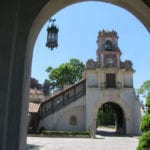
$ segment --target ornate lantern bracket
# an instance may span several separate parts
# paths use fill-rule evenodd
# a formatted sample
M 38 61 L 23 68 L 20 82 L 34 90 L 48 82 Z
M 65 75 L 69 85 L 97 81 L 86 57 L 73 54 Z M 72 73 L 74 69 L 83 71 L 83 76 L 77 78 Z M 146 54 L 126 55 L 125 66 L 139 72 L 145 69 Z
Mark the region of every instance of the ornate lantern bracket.
M 47 38 L 46 47 L 51 48 L 49 49 L 54 50 L 52 49 L 58 46 L 58 33 L 59 29 L 55 26 L 57 25 L 54 25 L 54 22 L 57 20 L 55 19 L 49 19 L 49 22 L 53 22 L 52 23 L 50 27 L 48 25 L 47 32 Z

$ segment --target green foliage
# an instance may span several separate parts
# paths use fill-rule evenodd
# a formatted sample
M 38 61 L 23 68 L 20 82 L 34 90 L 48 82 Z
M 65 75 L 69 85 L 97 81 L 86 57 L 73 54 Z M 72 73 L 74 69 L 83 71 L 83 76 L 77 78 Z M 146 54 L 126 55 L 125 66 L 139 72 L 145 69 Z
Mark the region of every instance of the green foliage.
M 78 60 L 78 59 L 73 58 L 69 60 L 71 61 L 70 62 L 61 64 L 58 68 L 47 67 L 46 72 L 50 73 L 49 74 L 49 79 L 51 87 L 51 89 L 58 88 L 64 89 L 63 88 L 63 86 L 66 84 L 75 84 L 73 83 L 77 82 L 82 79 L 82 73 L 84 69 L 84 67 L 85 67 L 83 63 Z
M 146 101 L 147 112 L 150 114 L 150 92 L 148 92 L 148 95 Z
M 141 131 L 144 132 L 150 131 L 150 93 L 149 91 L 146 101 L 146 108 L 147 106 L 146 112 L 142 119 L 142 121 L 140 127 Z
M 150 131 L 144 133 L 143 134 L 139 141 L 139 146 L 138 144 L 137 150 L 150 150 Z
M 45 130 L 44 126 L 43 128 L 42 126 L 39 130 L 39 132 L 40 134 L 44 132 Z
M 97 126 L 100 125 L 105 126 L 110 125 L 114 125 L 115 123 L 115 119 L 112 111 L 106 111 L 108 112 L 104 111 L 103 107 L 99 109 L 97 116 L 96 122 Z
M 85 65 L 77 59 L 73 58 L 71 60 L 70 58 L 70 63 L 72 66 L 74 70 L 74 77 L 73 81 L 74 83 L 80 81 L 81 78 L 82 80 L 82 72 L 84 71 L 85 67 Z
M 46 70 L 47 73 L 50 73 L 53 69 L 50 65 Z
M 142 94 L 145 98 L 147 95 L 147 94 L 150 90 L 150 80 L 148 80 L 144 82 L 138 90 L 138 94 Z
M 140 127 L 141 131 L 143 132 L 150 131 L 150 114 L 147 113 L 143 116 L 142 121 Z
M 148 91 L 148 95 L 146 101 L 146 107 L 147 107 L 145 115 L 143 116 L 140 128 L 143 133 L 139 141 L 139 146 L 138 144 L 137 150 L 149 150 L 150 148 L 150 91 Z
M 43 131 L 42 134 L 52 136 L 67 136 L 65 135 L 69 136 L 82 135 L 90 136 L 90 135 L 89 131 Z

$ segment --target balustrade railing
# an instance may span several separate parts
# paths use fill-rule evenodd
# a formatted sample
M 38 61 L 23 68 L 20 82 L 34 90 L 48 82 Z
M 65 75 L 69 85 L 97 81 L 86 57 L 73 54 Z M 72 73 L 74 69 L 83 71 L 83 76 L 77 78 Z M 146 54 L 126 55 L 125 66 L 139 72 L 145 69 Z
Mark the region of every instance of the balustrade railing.
M 42 119 L 58 110 L 62 109 L 62 108 L 71 103 L 77 100 L 83 96 L 85 95 L 86 91 L 86 80 L 82 80 L 81 82 L 76 84 L 68 89 L 67 89 L 63 91 L 57 95 L 51 98 L 42 104 L 41 111 L 41 117 Z
M 106 86 L 107 83 L 106 82 L 102 82 L 100 83 L 100 87 L 101 89 L 110 88 L 118 89 L 125 88 L 133 88 L 133 85 L 124 85 L 120 82 L 116 82 L 115 86 L 114 84 L 113 87 L 109 86 Z
M 122 83 L 120 82 L 116 82 L 116 84 L 111 87 L 112 86 L 107 86 L 107 83 L 105 82 L 101 82 L 100 84 L 100 88 L 103 88 L 101 89 L 106 88 L 115 88 L 119 89 L 122 88 Z

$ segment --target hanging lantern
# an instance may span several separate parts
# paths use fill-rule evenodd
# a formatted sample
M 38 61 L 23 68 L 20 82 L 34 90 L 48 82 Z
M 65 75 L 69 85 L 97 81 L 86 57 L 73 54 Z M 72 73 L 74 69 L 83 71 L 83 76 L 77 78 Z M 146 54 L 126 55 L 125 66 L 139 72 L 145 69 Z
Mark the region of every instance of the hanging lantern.
M 50 23 L 52 20 L 52 22 L 51 26 L 47 28 L 47 39 L 46 46 L 49 48 L 51 48 L 51 50 L 56 47 L 58 46 L 58 33 L 59 29 L 54 25 L 54 21 L 56 21 L 56 19 L 49 19 Z

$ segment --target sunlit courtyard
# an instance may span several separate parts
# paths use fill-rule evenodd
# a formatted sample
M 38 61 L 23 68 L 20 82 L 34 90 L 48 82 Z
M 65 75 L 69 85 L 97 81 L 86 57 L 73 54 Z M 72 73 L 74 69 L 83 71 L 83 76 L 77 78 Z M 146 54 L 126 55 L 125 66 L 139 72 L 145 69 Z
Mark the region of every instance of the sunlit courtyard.
M 126 137 L 118 136 L 113 136 L 115 137 L 109 136 L 99 136 L 99 135 L 95 137 L 97 138 L 91 139 L 93 138 L 54 138 L 36 137 L 28 137 L 27 140 L 27 150 L 136 150 L 136 148 L 138 144 L 138 137 L 134 137 L 124 136 Z

